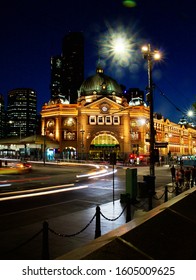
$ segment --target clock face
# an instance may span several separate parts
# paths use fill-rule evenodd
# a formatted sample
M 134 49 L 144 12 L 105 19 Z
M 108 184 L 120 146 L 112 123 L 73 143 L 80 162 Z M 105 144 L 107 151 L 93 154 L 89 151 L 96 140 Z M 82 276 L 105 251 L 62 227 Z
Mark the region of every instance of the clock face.
M 105 106 L 103 106 L 102 109 L 102 111 L 107 112 L 108 110 L 109 109 Z
M 107 111 L 108 113 L 109 108 L 110 107 L 106 104 L 102 104 L 101 108 L 102 112 L 106 113 Z

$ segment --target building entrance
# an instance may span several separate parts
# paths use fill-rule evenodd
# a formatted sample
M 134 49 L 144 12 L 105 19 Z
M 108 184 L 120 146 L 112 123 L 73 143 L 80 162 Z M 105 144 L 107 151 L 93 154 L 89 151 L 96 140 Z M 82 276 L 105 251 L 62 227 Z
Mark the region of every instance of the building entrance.
M 70 160 L 71 159 L 75 159 L 76 157 L 76 149 L 73 147 L 65 147 L 65 149 L 63 151 L 63 159 Z
M 120 146 L 118 140 L 112 135 L 108 132 L 103 132 L 101 133 L 95 137 L 91 143 L 89 151 L 89 158 L 92 159 L 96 160 L 101 160 L 108 161 L 110 158 L 110 154 L 113 152 L 115 152 L 117 156 L 117 158 L 119 158 L 120 150 Z

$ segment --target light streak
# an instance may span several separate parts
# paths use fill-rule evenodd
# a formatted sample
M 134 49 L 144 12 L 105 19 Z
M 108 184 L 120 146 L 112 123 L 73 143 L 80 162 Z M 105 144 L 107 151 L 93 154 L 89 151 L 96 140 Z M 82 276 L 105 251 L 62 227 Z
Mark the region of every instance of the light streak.
M 8 196 L 10 197 L 4 197 L 0 198 L 0 201 L 2 201 L 18 199 L 30 197 L 42 196 L 45 195 L 52 194 L 69 191 L 73 190 L 77 190 L 81 189 L 88 188 L 88 185 L 74 187 L 73 188 L 74 184 L 66 184 L 68 185 L 55 186 L 46 188 L 42 188 L 43 191 L 45 189 L 49 189 L 51 190 L 45 191 L 36 192 L 39 190 L 41 190 L 42 189 L 37 189 L 31 190 L 30 191 L 35 193 L 29 193 L 29 191 L 30 190 L 23 191 L 12 192 L 17 194 L 19 195 Z M 61 187 L 61 189 L 53 190 L 50 189 L 53 188 L 58 188 L 56 187 Z M 19 194 L 17 193 L 24 193 L 25 194 Z M 10 192 L 9 191 L 9 194 L 12 194 Z M 64 187 L 66 188 L 63 188 Z
M 0 187 L 7 187 L 11 186 L 11 184 L 0 184 Z
M 102 173 L 106 174 L 107 172 L 107 170 L 101 170 L 98 172 L 93 172 L 85 174 L 77 175 L 75 176 L 78 178 L 82 178 L 89 177 L 90 173 L 93 177 L 94 174 L 94 176 L 98 176 L 100 174 L 104 174 Z
M 107 166 L 101 167 L 99 165 L 99 167 L 101 170 L 89 173 L 78 175 L 75 176 L 78 178 L 94 178 L 91 176 L 95 176 L 95 177 L 108 175 L 108 169 L 107 171 L 108 167 Z
M 110 175 L 117 172 L 117 169 L 115 169 L 114 172 L 112 171 L 102 174 L 93 175 L 87 178 L 89 178 L 89 179 L 101 177 Z

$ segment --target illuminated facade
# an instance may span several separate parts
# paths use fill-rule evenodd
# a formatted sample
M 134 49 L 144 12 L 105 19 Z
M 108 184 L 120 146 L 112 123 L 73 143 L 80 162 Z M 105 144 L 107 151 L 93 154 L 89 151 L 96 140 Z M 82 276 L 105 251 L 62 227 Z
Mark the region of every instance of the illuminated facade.
M 5 104 L 3 95 L 0 94 L 0 138 L 4 138 L 5 136 Z
M 36 130 L 36 123 L 37 117 L 36 119 L 37 107 L 37 96 L 35 91 L 29 88 L 18 88 L 9 91 L 8 94 L 7 118 L 7 130 L 8 128 L 7 136 L 10 137 L 18 136 L 23 137 L 29 136 L 35 134 Z
M 44 105 L 41 112 L 42 122 L 42 135 L 46 135 L 59 142 L 59 156 L 68 159 L 77 157 L 81 159 L 108 159 L 111 152 L 116 152 L 118 158 L 126 161 L 131 153 L 142 155 L 148 155 L 149 151 L 149 107 L 145 104 L 141 98 L 134 102 L 132 100 L 128 103 L 116 81 L 104 74 L 103 69 L 98 67 L 95 75 L 88 78 L 83 82 L 80 88 L 77 104 L 68 104 L 68 101 L 64 99 L 53 99 Z M 159 151 L 160 156 L 166 157 L 170 151 L 172 155 L 192 154 L 196 154 L 196 130 L 192 128 L 187 128 L 169 121 L 161 116 L 154 116 L 154 122 L 156 133 L 156 147 Z

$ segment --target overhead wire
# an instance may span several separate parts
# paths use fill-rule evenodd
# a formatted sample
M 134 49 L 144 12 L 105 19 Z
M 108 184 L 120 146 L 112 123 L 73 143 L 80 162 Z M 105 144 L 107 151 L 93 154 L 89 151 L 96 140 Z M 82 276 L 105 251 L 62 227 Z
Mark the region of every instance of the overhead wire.
M 185 114 L 185 112 L 183 112 L 180 108 L 176 106 L 174 102 L 169 99 L 166 95 L 160 88 L 157 84 L 153 85 L 159 90 L 159 92 L 169 103 L 175 107 L 175 109 L 183 114 Z

